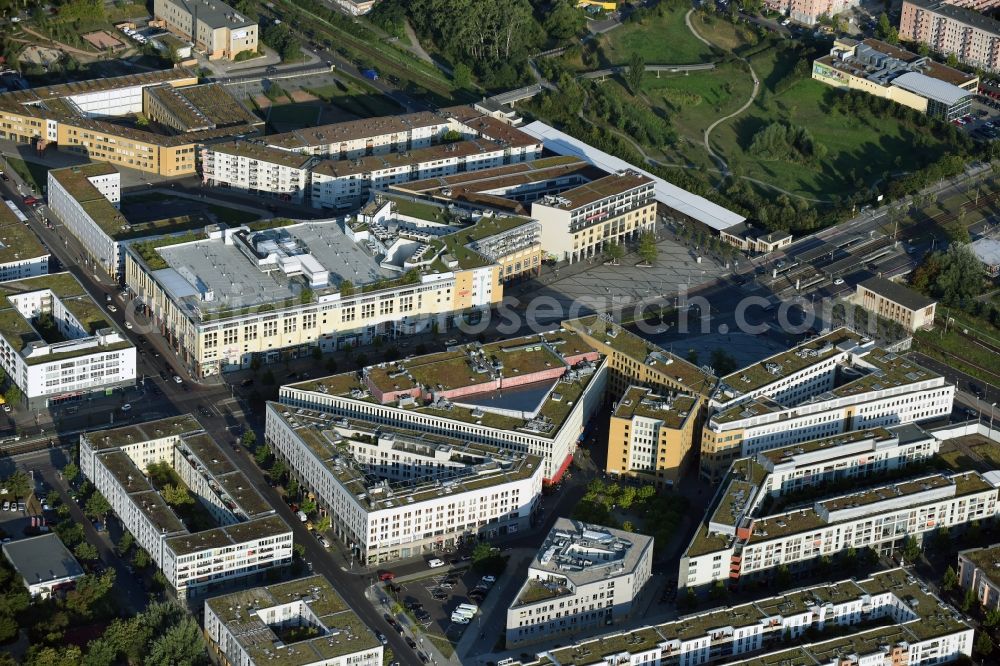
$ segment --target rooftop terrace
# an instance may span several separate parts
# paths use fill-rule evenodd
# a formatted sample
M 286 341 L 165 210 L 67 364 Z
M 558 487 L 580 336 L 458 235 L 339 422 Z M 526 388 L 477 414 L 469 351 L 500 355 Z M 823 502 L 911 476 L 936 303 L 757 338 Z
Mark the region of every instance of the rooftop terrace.
M 680 395 L 672 398 L 663 396 L 653 393 L 651 389 L 635 386 L 631 386 L 617 403 L 614 413 L 615 418 L 630 419 L 637 417 L 643 417 L 662 421 L 665 427 L 673 429 L 678 429 L 685 425 L 695 412 L 699 401 L 694 396 Z
M 652 202 L 654 181 L 649 177 L 637 172 L 627 171 L 607 175 L 571 189 L 559 193 L 556 198 L 551 201 L 543 200 L 534 204 L 550 206 L 566 210 L 575 211 L 588 205 L 600 202 L 611 197 L 620 195 L 644 186 L 649 186 L 649 201 Z
M 24 261 L 32 258 L 45 256 L 51 254 L 42 244 L 31 228 L 21 222 L 6 205 L 0 204 L 0 263 L 6 263 Z

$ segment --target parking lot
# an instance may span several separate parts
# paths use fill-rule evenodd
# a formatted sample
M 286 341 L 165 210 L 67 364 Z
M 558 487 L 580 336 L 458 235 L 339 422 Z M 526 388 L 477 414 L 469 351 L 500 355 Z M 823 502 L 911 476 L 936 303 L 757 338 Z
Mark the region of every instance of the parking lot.
M 0 538 L 5 542 L 39 534 L 37 517 L 34 525 L 32 518 L 42 515 L 42 507 L 33 496 L 17 499 L 5 494 L 0 497 Z
M 447 638 L 452 644 L 456 644 L 467 628 L 472 627 L 479 632 L 481 615 L 478 611 L 464 623 L 453 615 L 460 605 L 480 607 L 496 582 L 469 567 L 465 567 L 404 582 L 388 582 L 384 588 L 403 608 L 410 621 L 424 633 Z

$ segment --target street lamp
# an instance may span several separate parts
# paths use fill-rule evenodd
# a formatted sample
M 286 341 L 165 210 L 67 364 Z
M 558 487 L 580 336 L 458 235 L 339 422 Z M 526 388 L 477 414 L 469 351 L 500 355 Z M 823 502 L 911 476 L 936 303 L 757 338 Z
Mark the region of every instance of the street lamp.
M 988 438 L 992 438 L 992 428 L 993 422 L 994 410 L 998 402 L 994 401 L 991 405 L 990 424 L 989 422 Z

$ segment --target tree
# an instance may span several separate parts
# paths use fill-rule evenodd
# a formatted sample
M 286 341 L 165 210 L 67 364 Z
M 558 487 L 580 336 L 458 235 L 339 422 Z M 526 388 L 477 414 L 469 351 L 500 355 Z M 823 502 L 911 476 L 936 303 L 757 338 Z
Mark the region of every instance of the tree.
M 994 648 L 993 642 L 988 633 L 984 631 L 979 631 L 975 643 L 975 651 L 984 657 L 990 655 Z
M 717 348 L 712 352 L 711 359 L 711 363 L 716 375 L 721 377 L 727 375 L 736 370 L 737 366 L 735 359 L 723 348 Z
M 725 598 L 728 594 L 728 589 L 723 581 L 719 580 L 712 587 L 709 594 L 710 598 L 714 600 L 720 600 Z
M 622 530 L 626 532 L 630 532 L 630 533 L 634 532 L 634 524 L 630 521 L 624 521 L 622 525 Z
M 127 554 L 134 544 L 134 537 L 129 531 L 124 531 L 116 546 L 116 551 L 119 556 L 123 556 Z
M 184 615 L 178 623 L 171 627 L 161 636 L 152 643 L 147 657 L 143 662 L 145 666 L 194 666 L 208 663 L 206 647 L 202 633 L 195 619 L 189 615 Z
M 98 552 L 96 547 L 88 542 L 84 541 L 77 545 L 73 552 L 76 557 L 81 560 L 90 561 L 98 559 Z
M 876 33 L 879 38 L 884 39 L 889 38 L 892 28 L 889 18 L 886 12 L 882 12 L 879 17 L 876 28 Z
M 570 40 L 582 31 L 586 22 L 585 15 L 568 0 L 559 0 L 550 9 L 543 26 L 549 37 L 557 41 L 565 41 Z
M 102 518 L 111 511 L 110 504 L 102 494 L 95 491 L 88 499 L 84 508 L 84 513 L 87 518 L 95 521 Z
M 168 484 L 163 487 L 161 493 L 165 501 L 171 505 L 177 507 L 194 503 L 194 499 L 186 487 L 181 484 Z
M 628 84 L 634 95 L 640 94 L 642 81 L 645 73 L 645 62 L 643 57 L 638 51 L 634 51 L 631 56 L 626 75 Z
M 902 551 L 902 555 L 907 564 L 914 564 L 919 559 L 921 552 L 920 545 L 914 537 L 909 536 L 905 539 Z
M 76 588 L 67 593 L 65 600 L 66 609 L 84 618 L 91 618 L 96 605 L 103 600 L 113 587 L 115 579 L 115 571 L 112 567 L 100 575 L 85 575 L 76 582 Z
M 648 264 L 652 264 L 656 260 L 658 253 L 658 249 L 654 234 L 648 232 L 640 235 L 638 252 L 643 261 Z
M 151 560 L 150 556 L 146 550 L 140 547 L 137 547 L 132 559 L 132 564 L 139 569 L 144 569 L 151 564 Z
M 340 284 L 340 293 L 342 297 L 347 297 L 353 295 L 355 290 L 354 286 L 352 281 L 348 280 L 342 280 Z
M 983 624 L 988 628 L 992 628 L 1000 625 L 1000 609 L 994 608 L 987 611 Z
M 11 476 L 7 478 L 3 485 L 14 497 L 19 498 L 25 497 L 31 492 L 31 482 L 29 476 L 22 471 L 16 470 Z
M 301 502 L 300 506 L 300 510 L 309 515 L 310 515 L 316 512 L 317 508 L 316 502 L 310 498 L 306 498 Z
M 459 62 L 454 66 L 452 74 L 453 82 L 457 88 L 466 89 L 472 89 L 472 71 L 468 65 L 463 62 Z
M 0 644 L 6 643 L 12 640 L 18 635 L 19 627 L 16 620 L 13 615 L 7 612 L 0 612 Z
M 479 565 L 493 558 L 494 555 L 492 547 L 489 543 L 481 542 L 475 546 L 471 555 L 471 560 L 474 566 Z
M 977 600 L 973 589 L 971 586 L 965 590 L 965 594 L 959 608 L 964 612 L 969 612 Z
M 331 518 L 327 515 L 319 518 L 315 525 L 316 531 L 322 533 L 327 531 L 331 529 L 332 523 Z
M 624 256 L 625 253 L 624 248 L 621 244 L 615 241 L 609 241 L 604 248 L 604 253 L 608 261 L 613 264 L 617 264 Z
M 945 571 L 942 580 L 942 589 L 949 591 L 953 590 L 958 584 L 958 577 L 953 567 L 949 565 Z
M 78 477 L 79 473 L 79 469 L 77 465 L 73 462 L 69 462 L 63 467 L 62 472 L 64 478 L 67 482 L 71 483 Z
M 22 399 L 22 392 L 20 388 L 15 385 L 11 385 L 4 393 L 4 397 L 7 403 L 11 405 L 18 405 Z
M 248 428 L 243 433 L 241 440 L 242 444 L 247 447 L 251 448 L 255 445 L 257 440 L 256 435 L 254 431 Z
M 271 450 L 267 445 L 261 444 L 254 449 L 254 459 L 258 466 L 262 467 L 266 467 L 271 455 Z

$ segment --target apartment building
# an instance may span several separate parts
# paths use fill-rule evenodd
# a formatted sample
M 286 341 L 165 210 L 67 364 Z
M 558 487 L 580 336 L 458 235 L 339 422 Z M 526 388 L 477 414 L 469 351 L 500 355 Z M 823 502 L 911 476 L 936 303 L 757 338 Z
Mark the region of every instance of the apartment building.
M 928 590 L 926 586 L 903 569 L 891 569 L 861 580 L 845 579 L 813 587 L 806 587 L 747 603 L 685 616 L 666 623 L 605 635 L 537 654 L 526 666 L 582 666 L 595 663 L 730 666 L 783 666 L 812 664 L 863 665 L 905 664 L 916 666 L 948 663 L 971 654 L 974 632 L 959 613 Z
M 231 95 L 223 85 L 215 83 L 179 87 L 167 84 L 148 86 L 142 89 L 142 109 L 146 118 L 175 133 L 205 132 L 233 127 L 239 132 L 249 132 L 251 128 L 262 131 L 264 122 L 250 111 L 244 104 Z
M 164 22 L 166 28 L 194 44 L 196 49 L 204 53 L 210 60 L 219 59 L 233 60 L 241 52 L 256 52 L 258 48 L 258 25 L 256 19 L 242 15 L 229 5 L 218 0 L 154 0 L 154 18 Z
M 656 204 L 652 179 L 636 172 L 626 171 L 611 174 L 556 195 L 548 196 L 531 204 L 531 216 L 542 224 L 542 243 L 548 253 L 571 263 L 600 255 L 608 244 L 636 240 L 642 232 L 650 232 L 655 228 Z
M 349 208 L 368 200 L 371 192 L 416 180 L 451 174 L 477 171 L 502 166 L 509 159 L 507 146 L 487 139 L 477 138 L 437 144 L 404 152 L 376 154 L 341 160 L 324 160 L 316 164 L 311 171 L 311 203 L 316 208 Z
M 253 194 L 275 197 L 298 204 L 303 203 L 309 190 L 311 179 L 311 167 L 318 161 L 315 157 L 273 148 L 255 142 L 237 141 L 204 146 L 201 150 L 202 181 L 204 185 L 234 189 Z
M 265 666 L 279 663 L 284 666 L 380 666 L 383 662 L 383 646 L 373 633 L 347 604 L 325 577 L 316 575 L 285 582 L 267 585 L 207 599 L 204 606 L 204 632 L 214 662 L 227 666 Z
M 48 170 L 47 198 L 50 210 L 78 240 L 93 261 L 111 276 L 119 276 L 123 265 L 118 236 L 129 231 L 129 224 L 119 210 L 121 197 L 120 174 L 113 165 L 103 162 L 96 162 L 81 166 Z
M 882 318 L 899 323 L 907 331 L 912 333 L 922 328 L 929 328 L 933 326 L 936 306 L 936 302 L 906 286 L 887 279 L 875 276 L 857 284 L 854 301 L 866 310 Z
M 873 342 L 842 328 L 765 359 L 722 378 L 710 402 L 710 414 L 701 435 L 701 475 L 716 481 L 735 459 L 780 446 L 872 427 L 927 421 L 950 414 L 955 390 L 943 377 L 904 358 L 875 347 Z
M 610 420 L 606 471 L 613 475 L 630 476 L 662 486 L 670 487 L 679 482 L 682 472 L 693 462 L 698 450 L 700 424 L 699 411 L 704 402 L 700 396 L 678 393 L 658 394 L 650 389 L 632 385 L 616 403 Z
M 605 364 L 599 353 L 570 331 L 563 330 L 486 344 L 470 343 L 442 352 L 364 368 L 359 373 L 348 373 L 282 386 L 278 400 L 289 409 L 308 409 L 355 421 L 457 438 L 467 442 L 492 445 L 508 451 L 540 457 L 544 481 L 556 482 L 569 466 L 583 431 L 602 403 L 605 381 Z
M 955 55 L 959 62 L 974 67 L 993 72 L 1000 70 L 1000 21 L 977 10 L 993 9 L 996 3 L 959 3 L 940 0 L 903 0 L 899 30 L 900 39 L 909 42 L 925 44 L 934 51 L 948 55 Z
M 541 493 L 543 468 L 539 456 L 516 453 L 488 445 L 466 443 L 463 439 L 422 433 L 342 418 L 332 419 L 324 413 L 267 403 L 266 442 L 275 455 L 286 462 L 293 477 L 314 497 L 321 513 L 331 518 L 331 529 L 359 561 L 368 565 L 421 555 L 485 539 L 505 538 L 529 529 Z
M 767 8 L 785 15 L 797 23 L 811 26 L 817 24 L 823 17 L 832 17 L 857 7 L 860 3 L 856 0 L 766 0 L 764 4 Z
M 0 282 L 33 277 L 49 273 L 50 253 L 34 233 L 20 218 L 24 216 L 13 202 L 5 201 L 0 206 Z
M 84 155 L 91 159 L 169 177 L 195 174 L 198 146 L 240 135 L 249 136 L 259 132 L 263 124 L 220 86 L 197 86 L 198 78 L 192 71 L 179 68 L 0 93 L 0 138 L 31 145 L 40 151 L 55 148 Z M 154 115 L 158 121 L 144 128 L 112 121 L 116 118 L 135 114 Z M 145 94 L 146 88 L 173 88 L 196 87 L 192 93 L 171 103 L 162 89 L 155 95 Z M 193 119 L 185 131 L 171 125 L 179 115 L 164 112 L 168 106 Z M 206 119 L 214 128 L 204 129 Z M 182 112 L 181 107 L 189 104 L 193 107 Z
M 908 536 L 920 539 L 925 533 L 992 518 L 996 514 L 998 475 L 972 472 L 954 474 L 936 473 L 906 478 L 906 468 L 930 458 L 939 448 L 933 437 L 911 425 L 820 439 L 758 453 L 734 462 L 679 564 L 678 587 L 698 589 L 721 582 L 731 583 L 769 577 L 777 567 L 808 568 L 819 557 L 834 557 L 850 548 L 858 550 L 869 547 L 881 552 L 899 547 Z
M 966 590 L 971 589 L 978 604 L 988 611 L 1000 609 L 1000 579 L 997 575 L 997 570 L 1000 566 L 1000 545 L 993 545 L 988 547 L 968 549 L 958 552 L 958 576 L 961 587 Z
M 562 321 L 562 327 L 577 334 L 589 345 L 607 357 L 608 377 L 606 401 L 610 404 L 617 401 L 633 385 L 649 387 L 662 394 L 678 393 L 697 397 L 700 410 L 715 388 L 718 380 L 707 368 L 700 368 L 622 327 L 611 320 L 609 316 L 592 315 L 587 317 Z
M 875 96 L 884 98 L 947 122 L 968 114 L 979 83 L 979 77 L 936 62 L 928 58 L 876 39 L 866 39 L 861 42 L 848 38 L 836 39 L 829 54 L 813 61 L 812 79 L 845 90 L 859 90 Z
M 562 518 L 558 518 L 528 568 L 527 578 L 507 612 L 506 644 L 509 648 L 600 629 L 633 617 L 638 609 L 637 600 L 650 577 L 653 552 L 653 537 Z
M 0 364 L 9 380 L 18 386 L 29 408 L 40 409 L 60 401 L 77 400 L 92 393 L 133 386 L 136 378 L 136 349 L 91 297 L 71 273 L 56 273 L 0 283 Z
M 85 433 L 80 436 L 80 468 L 82 473 L 108 501 L 122 524 L 133 536 L 137 545 L 146 550 L 180 597 L 205 594 L 216 585 L 240 578 L 261 577 L 268 569 L 289 564 L 292 558 L 292 531 L 242 473 L 238 471 L 221 447 L 191 415 L 181 415 L 119 428 Z M 192 532 L 164 499 L 149 473 L 149 465 L 163 462 L 176 473 L 194 498 L 204 507 L 217 523 L 213 528 Z

